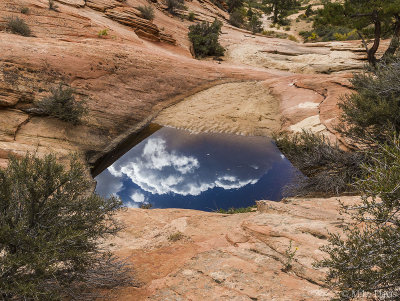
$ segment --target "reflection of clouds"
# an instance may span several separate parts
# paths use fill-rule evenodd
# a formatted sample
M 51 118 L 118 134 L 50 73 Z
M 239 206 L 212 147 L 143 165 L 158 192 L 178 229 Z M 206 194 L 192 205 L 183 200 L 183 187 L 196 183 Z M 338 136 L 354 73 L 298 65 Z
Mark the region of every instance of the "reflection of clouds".
M 164 194 L 173 193 L 185 196 L 190 195 L 196 196 L 210 189 L 218 187 L 225 189 L 237 189 L 245 186 L 249 184 L 255 184 L 258 180 L 266 171 L 269 167 L 262 163 L 264 159 L 258 159 L 257 165 L 241 167 L 231 167 L 228 163 L 224 163 L 224 158 L 220 158 L 215 162 L 201 162 L 193 156 L 188 156 L 172 151 L 167 150 L 166 141 L 158 137 L 148 139 L 142 147 L 135 149 L 131 156 L 122 160 L 116 162 L 107 169 L 113 176 L 118 178 L 126 176 L 130 179 L 143 190 L 155 194 Z M 142 198 L 136 194 L 135 197 L 131 197 L 134 202 Z
M 117 178 L 112 174 L 106 171 L 96 177 L 97 184 L 96 189 L 96 193 L 104 197 L 116 196 L 122 189 L 123 188 L 123 184 L 120 179 Z
M 177 156 L 174 152 L 168 153 L 166 149 L 166 141 L 160 138 L 153 138 L 148 140 L 143 150 L 142 158 L 146 162 L 145 167 L 150 169 L 161 170 L 165 167 L 169 167 L 170 166 L 182 174 L 192 172 L 199 167 L 199 163 L 197 159 L 191 156 L 190 157 L 184 156 Z

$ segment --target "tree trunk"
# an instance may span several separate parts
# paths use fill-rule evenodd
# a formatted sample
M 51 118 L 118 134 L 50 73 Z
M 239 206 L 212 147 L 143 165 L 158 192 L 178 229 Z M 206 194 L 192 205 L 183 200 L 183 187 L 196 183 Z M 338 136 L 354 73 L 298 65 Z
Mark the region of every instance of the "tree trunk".
M 376 64 L 376 56 L 375 56 L 380 44 L 381 34 L 381 22 L 379 18 L 378 12 L 375 10 L 372 14 L 373 21 L 375 26 L 374 43 L 372 47 L 368 50 L 367 55 L 368 61 L 371 65 L 375 66 Z
M 382 59 L 385 59 L 395 54 L 400 45 L 399 41 L 400 33 L 400 16 L 397 14 L 394 15 L 396 20 L 395 25 L 393 36 L 389 46 L 382 57 Z

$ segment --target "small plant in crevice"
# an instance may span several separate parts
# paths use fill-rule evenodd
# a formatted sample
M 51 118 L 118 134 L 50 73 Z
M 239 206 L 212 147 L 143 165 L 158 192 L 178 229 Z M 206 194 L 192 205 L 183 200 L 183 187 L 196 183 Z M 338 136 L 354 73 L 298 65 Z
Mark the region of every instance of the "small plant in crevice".
M 239 208 L 232 208 L 234 207 L 227 209 L 219 209 L 214 212 L 218 213 L 227 214 L 232 214 L 245 213 L 252 212 L 256 211 L 257 206 L 256 205 L 252 206 Z
M 188 21 L 189 21 L 193 22 L 195 19 L 195 13 L 194 12 L 190 12 L 187 17 Z
M 139 208 L 142 209 L 151 209 L 152 208 L 152 204 L 150 203 L 142 203 Z
M 54 0 L 48 0 L 48 4 L 49 10 L 57 11 L 58 7 L 55 2 Z
M 154 19 L 155 15 L 153 7 L 149 5 L 145 6 L 140 6 L 137 8 L 140 12 L 142 17 L 150 21 Z
M 24 14 L 29 14 L 30 11 L 28 7 L 22 7 L 20 10 L 21 13 Z
M 69 86 L 63 84 L 59 84 L 59 86 L 55 88 L 51 88 L 51 95 L 36 103 L 37 109 L 41 114 L 48 115 L 76 125 L 76 124 L 80 123 L 83 116 L 87 115 L 88 111 L 86 103 L 84 100 L 78 101 L 74 98 L 75 90 Z
M 6 29 L 12 33 L 28 37 L 29 36 L 31 36 L 31 32 L 32 33 L 29 27 L 24 20 L 18 17 L 11 17 L 6 19 Z
M 183 239 L 186 236 L 181 232 L 179 231 L 174 233 L 170 235 L 169 234 L 168 240 L 172 242 L 175 242 Z
M 293 261 L 295 260 L 294 258 L 298 249 L 297 247 L 293 248 L 292 244 L 292 240 L 291 239 L 288 247 L 285 251 L 285 256 L 286 260 L 284 264 L 284 269 L 283 267 L 282 271 L 287 272 L 291 270 L 293 266 Z
M 102 31 L 101 29 L 98 33 L 98 37 L 100 37 L 100 38 L 108 36 L 108 29 L 103 29 Z

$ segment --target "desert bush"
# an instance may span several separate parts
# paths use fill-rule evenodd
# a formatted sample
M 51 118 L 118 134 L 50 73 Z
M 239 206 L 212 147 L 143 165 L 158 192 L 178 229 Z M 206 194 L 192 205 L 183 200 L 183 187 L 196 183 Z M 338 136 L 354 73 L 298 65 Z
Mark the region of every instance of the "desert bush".
M 243 27 L 246 21 L 245 19 L 246 15 L 246 13 L 244 9 L 237 9 L 230 13 L 229 22 L 232 25 L 239 28 Z
M 339 105 L 343 112 L 341 119 L 342 126 L 339 129 L 341 133 L 358 143 L 372 147 L 377 141 L 381 143 L 385 142 L 392 132 L 400 133 L 400 59 L 395 57 L 392 61 L 382 62 L 378 64 L 375 68 L 367 68 L 363 73 L 355 74 L 351 82 L 356 93 L 353 93 L 343 98 Z
M 234 214 L 245 213 L 252 212 L 256 211 L 257 206 L 255 205 L 253 206 L 237 208 L 231 207 L 233 208 L 225 209 L 219 209 L 215 211 L 215 212 L 223 214 Z
M 187 17 L 189 21 L 193 22 L 195 19 L 195 13 L 194 12 L 190 12 L 188 15 L 188 17 Z
M 73 124 L 78 124 L 83 116 L 87 114 L 87 107 L 85 101 L 77 101 L 74 96 L 75 90 L 68 86 L 61 84 L 56 88 L 51 88 L 51 95 L 45 98 L 37 103 L 37 109 L 43 114 L 55 117 L 67 122 L 71 122 Z
M 103 29 L 104 30 L 100 30 L 98 33 L 98 37 L 100 38 L 108 36 L 108 29 Z
M 31 31 L 29 27 L 24 20 L 18 17 L 11 17 L 6 20 L 6 29 L 15 34 L 18 34 L 24 36 L 29 36 L 31 35 Z
M 146 6 L 139 6 L 138 9 L 141 13 L 142 17 L 148 20 L 153 20 L 155 16 L 154 10 L 152 6 L 148 5 Z
M 262 27 L 262 22 L 259 15 L 255 13 L 254 12 L 249 20 L 248 26 L 249 30 L 251 30 L 253 34 L 256 33 L 262 32 L 263 28 Z
M 238 9 L 242 9 L 243 8 L 244 0 L 228 0 L 227 2 L 228 8 L 228 12 L 231 13 Z
M 169 235 L 168 240 L 174 242 L 181 240 L 185 238 L 185 235 L 181 232 L 177 231 L 179 232 L 172 233 L 174 234 Z
M 291 135 L 283 133 L 275 137 L 276 143 L 279 148 L 282 152 L 301 173 L 294 175 L 293 183 L 285 188 L 285 195 L 318 195 L 329 196 L 347 193 L 354 194 L 356 191 L 352 185 L 357 178 L 361 173 L 361 165 L 366 159 L 363 153 L 346 151 L 342 150 L 337 144 L 333 144 L 321 134 L 318 134 L 307 131 Z
M 372 158 L 369 164 L 363 165 L 363 176 L 356 184 L 356 188 L 362 193 L 362 202 L 354 206 L 342 206 L 342 210 L 350 218 L 349 222 L 344 223 L 344 235 L 334 234 L 329 235 L 329 244 L 321 249 L 330 255 L 324 260 L 318 263 L 317 267 L 328 268 L 326 282 L 336 294 L 336 300 L 354 300 L 358 297 L 364 300 L 400 300 L 400 273 L 399 269 L 400 257 L 400 191 L 399 187 L 400 179 L 400 140 L 396 138 L 389 143 L 381 145 L 373 152 L 368 155 Z
M 22 158 L 11 157 L 7 169 L 0 169 L 0 300 L 82 300 L 99 298 L 98 289 L 111 288 L 131 283 L 130 268 L 100 247 L 103 239 L 118 232 L 122 228 L 113 217 L 121 209 L 121 201 L 115 198 L 105 199 L 91 192 L 93 188 L 92 181 L 88 180 L 83 166 L 76 157 L 72 157 L 68 169 L 57 163 L 54 155 L 47 155 L 42 159 L 29 154 Z
M 219 43 L 218 39 L 221 32 L 222 22 L 215 19 L 213 23 L 204 22 L 193 25 L 190 26 L 188 35 L 191 42 L 192 42 L 194 51 L 197 58 L 201 58 L 207 56 L 222 56 L 225 50 Z
M 186 8 L 184 4 L 184 0 L 166 0 L 167 10 L 169 12 L 172 14 L 176 14 L 177 10 L 181 10 Z
M 50 10 L 57 11 L 58 7 L 55 2 L 54 0 L 48 0 L 48 6 Z
M 21 13 L 24 14 L 29 14 L 29 10 L 30 11 L 28 7 L 22 7 L 20 10 Z

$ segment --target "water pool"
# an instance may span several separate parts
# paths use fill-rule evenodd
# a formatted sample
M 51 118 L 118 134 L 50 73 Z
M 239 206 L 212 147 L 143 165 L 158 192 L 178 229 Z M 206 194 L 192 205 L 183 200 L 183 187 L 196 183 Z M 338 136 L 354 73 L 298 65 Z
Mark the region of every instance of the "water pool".
M 115 162 L 96 177 L 97 183 L 96 192 L 105 197 L 117 194 L 128 207 L 138 207 L 142 204 L 150 203 L 153 208 L 183 208 L 210 211 L 222 209 L 245 207 L 254 205 L 256 200 L 266 199 L 277 201 L 281 199 L 283 187 L 288 184 L 295 169 L 270 139 L 263 137 L 249 137 L 226 134 L 212 134 L 208 133 L 192 134 L 186 131 L 163 127 L 133 147 Z

